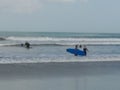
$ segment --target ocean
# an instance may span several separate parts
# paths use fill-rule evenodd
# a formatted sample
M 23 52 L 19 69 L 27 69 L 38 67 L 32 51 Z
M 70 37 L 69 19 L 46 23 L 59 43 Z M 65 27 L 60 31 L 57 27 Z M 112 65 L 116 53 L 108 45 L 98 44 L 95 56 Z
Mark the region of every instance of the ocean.
M 120 34 L 118 33 L 85 33 L 59 32 L 0 32 L 0 63 L 37 63 L 56 62 L 74 62 L 79 61 L 83 62 L 88 61 L 115 61 L 120 59 Z M 75 45 L 86 45 L 89 50 L 87 53 L 87 56 L 81 56 L 75 57 L 74 55 L 67 52 L 66 51 L 67 48 L 75 48 Z M 26 41 L 30 43 L 31 44 L 31 48 L 30 49 L 26 49 L 26 48 L 21 46 L 22 43 L 23 45 Z
M 120 34 L 118 33 L 75 33 L 69 32 L 71 33 L 65 32 L 0 32 L 0 89 L 3 90 L 119 90 L 120 88 L 120 84 L 119 86 L 120 80 Z M 74 55 L 67 52 L 66 51 L 67 48 L 75 48 L 76 43 L 78 45 L 86 45 L 89 51 L 87 52 L 87 56 L 74 56 Z M 30 43 L 30 47 L 32 48 L 28 49 L 20 45 L 25 43 L 26 41 Z

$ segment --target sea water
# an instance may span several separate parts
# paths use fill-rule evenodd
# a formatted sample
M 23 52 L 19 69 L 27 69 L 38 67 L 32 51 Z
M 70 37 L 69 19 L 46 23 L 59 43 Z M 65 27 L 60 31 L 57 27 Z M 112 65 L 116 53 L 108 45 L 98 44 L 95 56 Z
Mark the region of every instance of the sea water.
M 75 60 L 80 61 L 100 61 L 105 60 L 103 61 L 110 60 L 119 60 L 120 58 L 120 34 L 118 33 L 79 33 L 57 32 L 0 32 L 0 63 L 25 63 L 35 62 L 33 63 L 42 62 L 61 62 L 68 61 L 66 62 L 72 61 L 74 62 Z M 66 51 L 67 48 L 75 48 L 75 45 L 86 45 L 89 51 L 87 52 L 87 56 L 84 57 L 82 56 L 75 57 L 74 55 L 67 52 Z M 23 45 L 26 41 L 30 43 L 31 44 L 31 48 L 29 49 L 26 48 L 21 46 L 22 43 Z M 78 48 L 81 49 L 82 51 L 82 48 Z
M 63 32 L 65 33 L 51 32 L 0 32 L 0 85 L 0 89 L 5 90 L 60 90 L 119 90 L 120 88 L 120 61 L 120 34 L 118 33 L 69 33 Z M 87 56 L 74 56 L 74 55 L 67 52 L 66 51 L 67 48 L 75 48 L 75 44 L 82 45 L 86 45 L 89 51 L 87 52 Z M 31 46 L 30 50 L 20 45 L 24 44 L 27 40 L 31 45 Z

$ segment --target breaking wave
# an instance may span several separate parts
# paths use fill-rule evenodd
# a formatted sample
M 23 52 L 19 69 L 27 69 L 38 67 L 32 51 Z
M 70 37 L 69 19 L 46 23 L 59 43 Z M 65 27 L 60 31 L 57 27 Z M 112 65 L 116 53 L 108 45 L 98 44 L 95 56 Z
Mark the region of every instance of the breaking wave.
M 40 46 L 44 45 L 43 46 L 47 45 L 54 46 L 66 46 L 79 44 L 94 45 L 120 45 L 120 38 L 61 38 L 45 37 L 9 37 L 5 38 L 2 38 L 2 40 L 10 41 L 8 42 L 10 43 L 0 44 L 0 46 L 20 46 L 21 44 L 22 43 L 26 41 L 30 42 L 32 44 L 30 45 L 36 46 Z M 12 41 L 12 45 L 11 43 Z
M 100 41 L 111 41 L 112 43 L 112 41 L 116 42 L 120 42 L 120 38 L 59 38 L 45 37 L 6 37 L 8 38 L 4 38 L 8 40 L 19 41 L 95 41 L 93 42 Z

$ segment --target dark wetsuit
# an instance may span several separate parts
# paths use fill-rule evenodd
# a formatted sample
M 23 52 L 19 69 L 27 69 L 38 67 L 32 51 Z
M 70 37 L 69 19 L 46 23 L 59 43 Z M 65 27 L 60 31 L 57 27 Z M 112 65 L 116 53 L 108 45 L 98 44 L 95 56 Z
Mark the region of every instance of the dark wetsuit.
M 75 49 L 77 50 L 78 49 L 78 45 L 75 45 Z M 77 56 L 79 54 L 75 53 L 74 55 Z
M 26 48 L 30 48 L 30 45 L 27 41 L 25 44 Z
M 87 55 L 87 51 L 88 49 L 87 48 L 83 48 L 83 50 L 85 54 L 85 57 Z

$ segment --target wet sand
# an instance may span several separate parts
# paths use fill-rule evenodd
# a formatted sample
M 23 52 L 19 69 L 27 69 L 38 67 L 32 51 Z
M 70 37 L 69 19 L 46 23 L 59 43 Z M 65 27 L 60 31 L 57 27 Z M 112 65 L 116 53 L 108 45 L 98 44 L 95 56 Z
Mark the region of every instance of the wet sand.
M 31 64 L 33 63 L 19 64 L 0 64 L 0 89 L 3 90 L 103 90 L 108 89 L 106 90 L 120 89 L 119 82 L 120 84 L 120 76 L 119 78 L 120 72 L 120 62 L 81 62 L 72 63 L 74 62 L 68 63 L 69 62 L 63 63 L 59 63 L 59 62 L 57 63 L 37 63 Z

